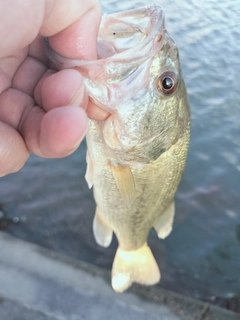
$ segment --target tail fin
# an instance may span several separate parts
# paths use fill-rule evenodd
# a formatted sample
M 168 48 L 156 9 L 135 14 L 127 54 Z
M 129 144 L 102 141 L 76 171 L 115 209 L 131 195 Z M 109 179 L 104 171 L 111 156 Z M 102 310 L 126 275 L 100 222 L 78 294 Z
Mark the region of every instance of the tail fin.
M 153 285 L 160 281 L 160 272 L 157 264 L 148 245 L 145 243 L 143 246 L 136 250 L 132 251 L 125 251 L 119 248 L 118 249 L 113 263 L 112 274 L 112 286 L 115 291 L 119 292 L 123 292 L 135 282 L 145 285 Z

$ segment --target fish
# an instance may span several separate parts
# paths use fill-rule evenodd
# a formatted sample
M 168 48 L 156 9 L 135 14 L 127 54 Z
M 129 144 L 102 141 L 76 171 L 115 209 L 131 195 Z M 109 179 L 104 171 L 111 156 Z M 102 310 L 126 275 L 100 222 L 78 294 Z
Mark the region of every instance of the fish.
M 110 114 L 105 121 L 89 120 L 89 128 L 86 136 L 87 146 L 87 168 L 85 177 L 89 187 L 93 189 L 96 208 L 93 224 L 93 232 L 98 245 L 105 247 L 110 246 L 114 232 L 118 241 L 118 246 L 112 266 L 111 285 L 116 292 L 124 292 L 134 283 L 145 285 L 153 285 L 159 282 L 161 277 L 159 268 L 147 241 L 150 230 L 154 227 L 159 238 L 164 239 L 171 233 L 175 212 L 174 197 L 185 169 L 190 137 L 190 108 L 181 68 L 178 49 L 165 27 L 164 14 L 160 5 L 155 4 L 136 9 L 102 16 L 97 44 L 98 50 L 98 59 L 93 61 L 83 60 L 72 60 L 60 55 L 52 49 L 46 39 L 46 50 L 50 59 L 59 69 L 72 68 L 79 70 L 83 75 L 86 88 L 91 101 Z

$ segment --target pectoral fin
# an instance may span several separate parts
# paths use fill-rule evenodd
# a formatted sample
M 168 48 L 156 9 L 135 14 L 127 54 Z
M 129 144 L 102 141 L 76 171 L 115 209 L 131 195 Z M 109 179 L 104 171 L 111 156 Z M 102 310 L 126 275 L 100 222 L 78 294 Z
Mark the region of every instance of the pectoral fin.
M 136 195 L 136 191 L 135 187 L 134 178 L 131 171 L 130 167 L 126 166 L 120 166 L 116 167 L 116 166 L 110 164 L 111 169 L 118 188 L 120 193 L 122 196 L 127 206 L 130 207 Z
M 171 233 L 172 229 L 172 225 L 173 223 L 175 210 L 174 201 L 170 203 L 170 204 L 166 209 L 160 216 L 157 220 L 154 225 L 154 227 L 157 233 L 159 238 L 164 239 Z

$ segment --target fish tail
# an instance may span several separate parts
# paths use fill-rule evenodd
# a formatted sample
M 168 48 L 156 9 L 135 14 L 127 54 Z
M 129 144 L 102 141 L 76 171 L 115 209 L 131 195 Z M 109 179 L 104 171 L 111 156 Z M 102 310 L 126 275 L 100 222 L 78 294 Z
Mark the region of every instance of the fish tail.
M 120 248 L 117 250 L 113 264 L 112 271 L 112 286 L 115 291 L 119 292 L 123 292 L 135 282 L 145 285 L 153 285 L 160 281 L 160 272 L 158 266 L 148 245 L 145 243 L 143 246 L 136 250 L 132 251 L 125 251 Z

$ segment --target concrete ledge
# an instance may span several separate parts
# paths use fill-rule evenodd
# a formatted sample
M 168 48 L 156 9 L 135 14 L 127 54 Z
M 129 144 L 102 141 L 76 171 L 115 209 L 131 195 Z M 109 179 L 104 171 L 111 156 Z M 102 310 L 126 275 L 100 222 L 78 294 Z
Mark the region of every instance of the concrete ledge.
M 0 319 L 3 320 L 21 320 L 19 319 L 26 320 L 59 320 L 59 318 L 52 317 L 37 311 L 33 310 L 30 309 L 14 301 L 4 299 L 0 297 Z
M 144 287 L 135 285 L 127 292 L 123 294 L 114 293 L 110 285 L 110 273 L 93 266 L 13 237 L 4 233 L 0 233 L 0 297 L 0 320 L 31 320 L 77 320 L 81 319 L 96 320 L 106 319 L 123 320 L 137 319 L 142 320 L 214 320 L 235 320 L 240 319 L 240 315 L 176 294 L 161 289 L 157 287 Z

